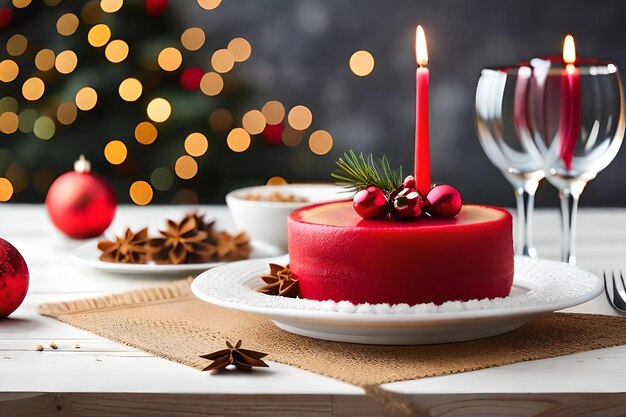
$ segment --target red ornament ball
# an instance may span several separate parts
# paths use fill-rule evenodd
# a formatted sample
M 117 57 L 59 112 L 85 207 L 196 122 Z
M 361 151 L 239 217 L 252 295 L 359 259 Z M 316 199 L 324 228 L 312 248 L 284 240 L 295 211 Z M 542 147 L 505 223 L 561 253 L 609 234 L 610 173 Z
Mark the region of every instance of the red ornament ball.
M 427 196 L 427 207 L 425 207 L 426 211 L 434 217 L 453 218 L 460 212 L 462 205 L 462 197 L 459 191 L 455 188 L 449 185 L 444 184 L 442 185 L 437 185 L 430 190 Z
M 90 172 L 90 165 L 82 155 L 80 160 L 75 162 L 75 171 L 66 173 L 57 178 L 51 186 L 46 197 L 46 204 L 50 218 L 56 227 L 70 237 L 80 239 L 95 237 L 100 235 L 106 230 L 113 220 L 116 209 L 116 199 L 114 191 L 108 182 L 103 178 Z
M 21 305 L 27 293 L 29 285 L 29 273 L 28 268 L 24 259 L 17 249 L 7 241 L 0 238 L 0 319 L 6 318 Z
M 370 219 L 384 216 L 388 211 L 388 202 L 385 193 L 378 187 L 372 185 L 359 191 L 353 196 L 353 206 L 356 212 L 364 219 Z

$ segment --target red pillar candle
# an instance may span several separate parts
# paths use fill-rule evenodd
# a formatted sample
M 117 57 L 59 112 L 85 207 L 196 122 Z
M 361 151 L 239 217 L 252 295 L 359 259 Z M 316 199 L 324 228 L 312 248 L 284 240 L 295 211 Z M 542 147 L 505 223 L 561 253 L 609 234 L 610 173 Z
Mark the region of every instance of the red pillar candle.
M 428 61 L 428 57 L 425 36 L 422 27 L 418 25 L 416 32 L 416 58 L 418 66 L 416 73 L 416 113 L 415 136 L 415 169 L 416 187 L 418 191 L 422 196 L 426 196 L 431 188 L 430 161 L 429 138 L 429 114 L 428 101 L 429 79 L 429 71 L 426 67 Z
M 576 55 L 574 39 L 570 34 L 565 37 L 563 48 L 563 60 L 565 64 L 565 68 L 561 76 L 561 106 L 559 126 L 560 156 L 567 170 L 570 170 L 576 146 L 578 136 L 580 132 L 581 100 L 581 96 L 580 75 L 579 70 L 575 67 Z

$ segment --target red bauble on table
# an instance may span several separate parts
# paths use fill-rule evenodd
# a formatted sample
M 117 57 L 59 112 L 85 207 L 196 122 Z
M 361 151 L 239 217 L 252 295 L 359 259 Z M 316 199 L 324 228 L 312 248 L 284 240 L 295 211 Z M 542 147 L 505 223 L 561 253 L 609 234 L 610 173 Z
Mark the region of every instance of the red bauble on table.
M 8 317 L 11 313 L 17 309 L 24 299 L 27 293 L 29 284 L 29 272 L 26 264 L 23 258 L 17 249 L 7 241 L 0 238 L 0 319 Z
M 106 230 L 113 220 L 116 209 L 116 199 L 113 189 L 105 179 L 91 172 L 89 162 L 82 156 L 75 164 L 75 170 L 62 175 L 51 185 L 46 198 L 46 204 L 51 220 L 57 228 L 70 237 L 80 239 L 95 237 L 100 235 Z

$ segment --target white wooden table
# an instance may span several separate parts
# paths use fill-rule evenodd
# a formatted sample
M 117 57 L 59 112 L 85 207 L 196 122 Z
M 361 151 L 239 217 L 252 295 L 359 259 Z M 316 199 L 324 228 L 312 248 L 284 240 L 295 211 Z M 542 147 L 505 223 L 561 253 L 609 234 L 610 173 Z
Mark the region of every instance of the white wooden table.
M 260 416 L 379 416 L 387 413 L 380 405 L 364 396 L 362 389 L 339 381 L 276 363 L 261 377 L 242 374 L 210 375 L 110 341 L 35 313 L 39 303 L 81 298 L 164 283 L 168 278 L 110 275 L 75 265 L 70 258 L 71 250 L 81 243 L 64 238 L 49 225 L 44 206 L 0 205 L 0 237 L 7 239 L 21 251 L 30 267 L 31 287 L 25 302 L 8 320 L 0 321 L 0 416 L 127 416 L 219 415 Z M 409 395 L 413 404 L 435 416 L 537 415 L 546 416 L 626 416 L 626 347 L 617 347 L 552 359 L 522 363 L 455 375 L 387 384 L 385 389 Z M 604 268 L 626 267 L 626 209 L 583 210 L 579 214 L 579 265 L 599 275 Z M 187 210 L 183 207 L 120 207 L 112 231 L 126 226 L 160 225 L 165 217 L 181 217 Z M 542 258 L 558 259 L 560 243 L 559 220 L 557 210 L 546 210 L 536 214 L 536 244 Z M 599 297 L 571 311 L 613 314 L 605 299 Z M 212 206 L 204 208 L 223 227 L 229 227 L 231 222 L 225 206 Z M 58 350 L 34 351 L 36 344 L 47 346 L 53 341 L 59 346 Z

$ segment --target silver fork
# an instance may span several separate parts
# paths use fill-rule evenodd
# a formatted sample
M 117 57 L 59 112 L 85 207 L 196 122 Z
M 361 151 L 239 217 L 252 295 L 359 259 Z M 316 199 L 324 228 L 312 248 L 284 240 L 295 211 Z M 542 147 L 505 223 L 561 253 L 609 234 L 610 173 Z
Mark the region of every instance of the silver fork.
M 610 280 L 608 271 L 604 271 L 605 295 L 608 301 L 618 314 L 626 315 L 626 286 L 622 272 L 620 269 L 619 274 L 612 271 L 610 273 Z M 610 285 L 612 291 L 608 289 Z

